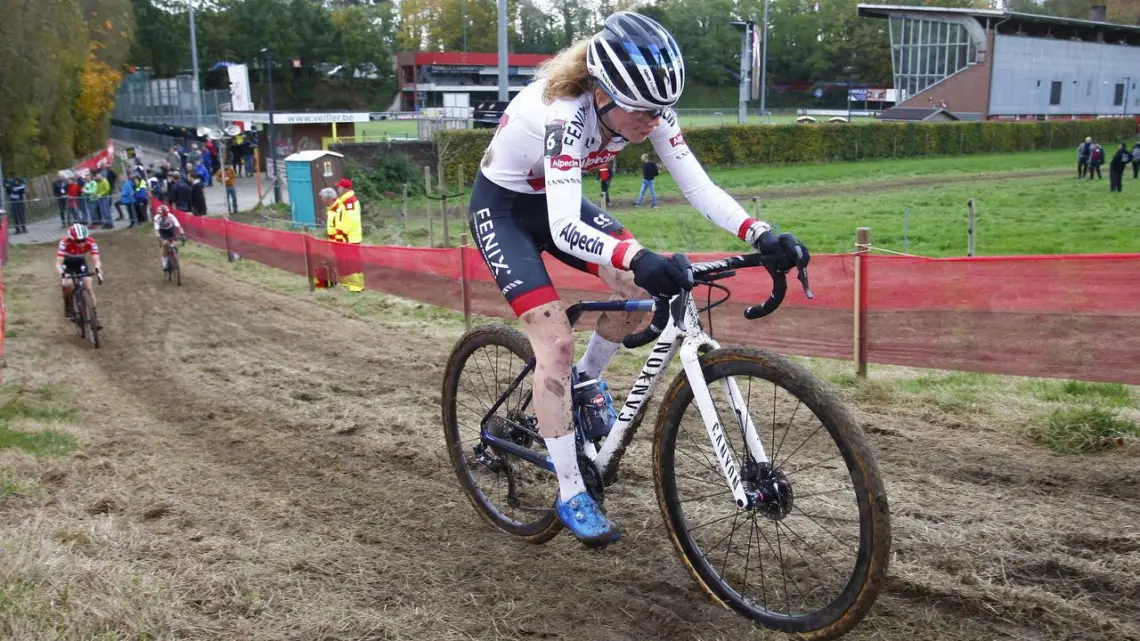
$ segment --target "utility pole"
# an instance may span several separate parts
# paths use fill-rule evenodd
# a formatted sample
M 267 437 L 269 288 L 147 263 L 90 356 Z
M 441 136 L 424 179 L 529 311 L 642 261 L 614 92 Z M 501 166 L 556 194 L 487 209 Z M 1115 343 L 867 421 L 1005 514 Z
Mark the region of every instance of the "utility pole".
M 749 21 L 733 21 L 729 24 L 743 28 L 743 33 L 739 72 L 740 72 L 738 110 L 738 124 L 747 124 L 747 103 L 749 96 L 749 86 L 752 68 L 751 59 L 751 37 L 754 23 Z
M 194 107 L 196 120 L 195 125 L 201 125 L 203 121 L 201 98 L 201 91 L 199 77 L 199 66 L 196 39 L 196 33 L 194 11 L 194 0 L 188 0 L 191 52 L 192 58 L 194 93 Z
M 508 88 L 508 53 L 507 30 L 507 9 L 506 0 L 498 0 L 498 54 L 499 58 L 498 63 L 499 80 L 498 89 L 498 99 L 501 103 L 509 101 Z
M 764 8 L 763 27 L 762 56 L 761 84 L 760 97 L 760 110 L 761 116 L 766 116 L 766 76 L 767 54 L 767 44 L 769 32 L 769 0 L 765 0 Z
M 266 54 L 268 70 L 268 90 L 269 112 L 269 143 L 270 159 L 273 169 L 273 190 L 275 203 L 281 203 L 281 194 L 279 170 L 277 163 L 277 150 L 274 119 L 274 103 L 272 54 L 268 48 L 264 48 L 260 51 Z

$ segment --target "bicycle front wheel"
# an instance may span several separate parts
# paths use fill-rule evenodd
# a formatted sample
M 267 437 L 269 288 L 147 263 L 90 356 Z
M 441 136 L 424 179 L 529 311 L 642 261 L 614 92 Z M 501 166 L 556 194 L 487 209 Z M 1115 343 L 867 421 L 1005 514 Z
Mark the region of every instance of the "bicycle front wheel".
M 93 303 L 92 295 L 89 290 L 84 289 L 82 293 L 84 318 L 83 323 L 86 327 L 87 337 L 93 348 L 99 348 L 100 344 L 98 324 L 97 311 Z
M 694 578 L 712 598 L 764 627 L 813 639 L 832 639 L 850 630 L 866 615 L 880 590 L 888 565 L 890 534 L 887 499 L 874 459 L 858 424 L 836 396 L 806 369 L 774 353 L 748 348 L 718 349 L 703 356 L 700 363 L 725 438 L 714 446 L 683 371 L 671 385 L 658 416 L 654 447 L 654 467 L 658 502 L 674 547 Z M 737 507 L 716 453 L 730 450 L 740 481 L 750 495 L 749 507 Z M 745 442 L 749 416 L 764 451 L 754 456 Z

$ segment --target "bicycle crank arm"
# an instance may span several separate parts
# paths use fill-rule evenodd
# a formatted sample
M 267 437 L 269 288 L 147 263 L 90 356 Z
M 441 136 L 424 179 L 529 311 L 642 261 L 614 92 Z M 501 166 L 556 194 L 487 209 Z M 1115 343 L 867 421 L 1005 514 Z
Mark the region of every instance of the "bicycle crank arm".
M 553 473 L 555 472 L 553 461 L 549 456 L 541 455 L 531 449 L 518 444 L 510 440 L 495 436 L 487 431 L 483 431 L 481 435 L 482 442 L 499 451 L 513 455 Z
M 702 418 L 714 452 L 720 465 L 721 471 L 733 495 L 738 508 L 746 509 L 752 504 L 744 488 L 739 465 L 733 458 L 732 450 L 718 416 L 701 369 L 697 342 L 685 341 L 682 345 L 680 352 L 681 360 L 690 386 Z

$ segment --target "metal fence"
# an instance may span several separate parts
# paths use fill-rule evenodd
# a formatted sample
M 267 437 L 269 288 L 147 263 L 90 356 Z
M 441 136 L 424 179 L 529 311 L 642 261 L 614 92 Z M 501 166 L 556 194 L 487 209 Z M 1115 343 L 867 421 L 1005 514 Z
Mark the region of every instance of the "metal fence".
M 158 79 L 152 78 L 148 72 L 137 72 L 126 76 L 120 86 L 112 114 L 113 119 L 130 122 L 191 127 L 200 125 L 221 126 L 220 112 L 230 110 L 232 101 L 230 91 L 223 90 L 194 91 L 192 78 L 188 76 Z
M 173 146 L 179 145 L 185 142 L 184 138 L 130 128 L 111 125 L 111 137 L 116 140 L 131 143 L 152 149 L 162 151 L 168 150 Z

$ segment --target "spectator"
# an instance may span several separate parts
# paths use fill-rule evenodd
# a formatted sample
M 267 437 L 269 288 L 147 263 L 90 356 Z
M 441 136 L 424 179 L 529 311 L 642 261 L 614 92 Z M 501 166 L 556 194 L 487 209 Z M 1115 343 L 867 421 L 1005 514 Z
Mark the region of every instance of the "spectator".
M 1088 169 L 1089 160 L 1091 155 L 1092 147 L 1092 141 L 1091 137 L 1086 137 L 1085 141 L 1078 147 L 1078 178 L 1080 179 L 1084 177 L 1085 173 Z
M 67 190 L 67 225 L 80 221 L 80 204 L 82 202 L 82 187 L 77 176 L 68 177 Z
M 171 167 L 181 167 L 186 163 L 182 160 L 182 156 L 177 146 L 173 146 L 169 149 L 166 160 Z
M 88 200 L 86 197 L 80 197 L 77 201 L 78 207 L 78 218 L 80 222 L 87 224 L 89 219 L 88 216 Z M 81 196 L 84 192 L 89 176 L 84 169 L 84 171 L 80 173 L 77 179 L 77 183 L 80 188 L 80 192 Z
M 1131 161 L 1134 179 L 1140 178 L 1140 140 L 1133 146 L 1131 153 Z
M 123 219 L 122 208 L 126 208 L 129 223 L 128 227 L 131 228 L 135 226 L 136 222 L 136 218 L 134 206 L 134 195 L 135 187 L 134 182 L 128 178 L 123 180 L 120 189 L 119 199 L 116 203 L 116 208 L 119 213 L 119 219 Z
M 189 204 L 189 209 L 192 214 L 196 216 L 207 216 L 207 207 L 204 186 L 204 180 L 200 175 L 196 174 L 192 178 L 192 182 L 190 187 Z
M 230 166 L 223 167 L 223 180 L 225 188 L 227 200 L 227 208 L 230 214 L 238 214 L 237 193 L 235 179 L 236 179 L 235 170 Z
M 113 224 L 110 211 L 111 193 L 110 181 L 106 178 L 106 170 L 98 172 L 94 180 L 97 186 L 96 192 L 98 196 L 97 209 L 102 228 L 107 229 L 113 229 Z
M 1113 157 L 1110 163 L 1110 192 L 1122 192 L 1122 181 L 1124 172 L 1131 159 L 1126 143 L 1122 142 L 1119 148 Z
M 202 159 L 203 155 L 198 143 L 192 143 L 191 150 L 187 158 L 187 162 L 195 167 L 199 165 Z
M 5 179 L 5 187 L 11 209 L 13 225 L 13 233 L 18 234 L 27 233 L 26 220 L 26 202 L 25 204 L 27 186 L 23 179 L 16 177 Z
M 184 176 L 179 175 L 177 181 L 172 189 L 175 207 L 182 212 L 189 212 L 191 209 L 191 204 L 192 188 L 190 182 L 193 174 L 188 174 Z
M 332 213 L 326 220 L 327 233 L 330 240 L 336 243 L 346 243 L 356 247 L 336 250 L 335 254 L 339 272 L 345 274 L 340 280 L 349 292 L 358 293 L 363 291 L 363 276 L 360 263 L 359 246 L 362 240 L 360 205 L 352 190 L 352 182 L 347 179 L 341 179 L 336 186 L 336 191 L 339 195 L 333 205 Z
M 248 177 L 253 176 L 258 169 L 255 165 L 255 156 L 254 151 L 256 143 L 252 133 L 241 143 L 241 155 L 244 162 L 245 176 Z
M 242 175 L 243 161 L 242 155 L 244 136 L 240 135 L 235 136 L 228 148 L 230 155 L 230 163 L 234 170 L 236 176 Z
M 87 202 L 83 222 L 89 226 L 95 226 L 101 222 L 101 216 L 99 208 L 99 185 L 96 177 L 90 177 L 83 186 L 84 201 Z
M 610 163 L 607 163 L 598 168 L 598 177 L 601 187 L 601 193 L 605 208 L 609 209 L 610 203 L 609 188 L 611 177 Z
M 134 178 L 134 208 L 137 224 L 142 225 L 148 222 L 147 209 L 149 198 L 146 179 L 140 174 Z
M 658 165 L 651 161 L 648 154 L 642 154 L 641 158 L 643 175 L 643 181 L 637 199 L 634 204 L 635 207 L 640 206 L 647 188 L 651 196 L 652 208 L 657 208 L 655 190 L 654 186 L 655 178 L 659 173 Z
M 1095 171 L 1097 179 L 1102 179 L 1102 176 L 1100 168 L 1104 163 L 1104 152 L 1102 146 L 1098 143 L 1093 143 L 1093 147 L 1090 155 L 1089 172 L 1089 179 L 1092 180 Z
M 68 180 L 65 172 L 62 171 L 58 173 L 57 180 L 52 183 L 52 191 L 57 200 L 61 224 L 61 227 L 66 228 L 67 224 L 66 212 L 67 210 L 67 194 Z

